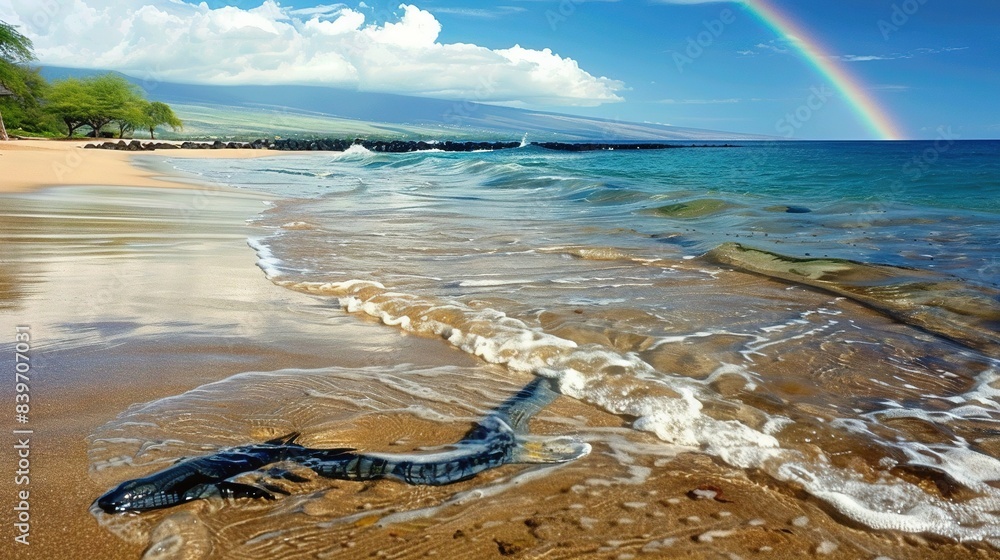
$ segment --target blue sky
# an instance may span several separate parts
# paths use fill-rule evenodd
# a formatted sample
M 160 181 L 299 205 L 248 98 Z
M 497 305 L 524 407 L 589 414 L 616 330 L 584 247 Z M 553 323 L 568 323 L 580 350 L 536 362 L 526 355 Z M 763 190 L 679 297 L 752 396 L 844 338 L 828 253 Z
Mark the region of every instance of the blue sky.
M 36 0 L 0 0 L 0 19 L 20 25 L 35 42 L 41 63 L 86 67 L 104 67 L 166 80 L 206 83 L 305 83 L 496 103 L 623 120 L 810 139 L 871 138 L 871 132 L 830 80 L 816 71 L 795 48 L 795 41 L 818 39 L 830 56 L 852 73 L 909 137 L 934 138 L 943 131 L 960 138 L 1000 138 L 1000 111 L 996 108 L 1000 79 L 1000 3 L 995 0 L 769 0 L 812 36 L 786 38 L 760 21 L 740 3 L 691 0 L 508 0 L 501 2 L 418 0 L 406 8 L 397 1 L 349 0 L 344 5 L 312 0 L 212 0 L 200 7 L 173 0 L 83 0 L 46 12 Z M 809 117 L 790 130 L 786 117 L 797 113 Z M 817 102 L 815 92 L 834 92 Z M 701 33 L 702 46 L 691 46 Z
M 443 23 L 442 41 L 471 41 L 498 48 L 514 42 L 533 49 L 546 47 L 576 60 L 592 74 L 611 77 L 626 83 L 625 102 L 573 110 L 588 115 L 739 132 L 782 135 L 775 126 L 783 117 L 808 101 L 811 89 L 828 83 L 777 35 L 737 3 L 665 4 L 624 0 L 616 2 L 589 1 L 476 3 L 436 0 L 420 3 Z M 939 127 L 950 127 L 954 133 L 967 138 L 1000 138 L 1000 1 L 929 0 L 919 5 L 901 26 L 893 24 L 893 5 L 904 7 L 900 0 L 839 0 L 835 2 L 777 0 L 773 3 L 814 33 L 833 55 L 875 59 L 842 62 L 872 93 L 910 136 L 934 138 Z M 847 103 L 832 100 L 796 133 L 803 138 L 855 138 L 867 135 Z M 735 18 L 693 63 L 678 65 L 674 52 L 684 53 L 688 44 L 727 8 Z M 377 9 L 392 10 L 393 2 L 368 2 Z M 879 27 L 880 20 L 898 28 Z

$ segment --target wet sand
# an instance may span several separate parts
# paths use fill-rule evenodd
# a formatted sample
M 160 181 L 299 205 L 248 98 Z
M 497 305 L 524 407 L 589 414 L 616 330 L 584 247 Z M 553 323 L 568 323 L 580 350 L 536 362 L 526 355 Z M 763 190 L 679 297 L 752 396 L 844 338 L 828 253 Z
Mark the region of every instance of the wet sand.
M 532 433 L 572 434 L 593 444 L 593 453 L 577 462 L 542 471 L 514 464 L 444 488 L 411 487 L 391 481 L 368 483 L 316 481 L 275 502 L 199 502 L 138 517 L 151 531 L 185 536 L 182 545 L 147 548 L 148 541 L 121 539 L 87 510 L 115 473 L 91 473 L 88 437 L 133 405 L 173 395 L 243 372 L 320 368 L 463 367 L 480 373 L 468 383 L 502 395 L 528 380 L 509 373 L 506 382 L 490 381 L 504 374 L 436 339 L 403 334 L 396 329 L 343 313 L 334 301 L 282 289 L 264 279 L 245 240 L 251 229 L 243 222 L 260 210 L 268 195 L 164 181 L 129 165 L 130 154 L 88 150 L 70 175 L 47 174 L 77 150 L 61 143 L 34 148 L 18 142 L 0 146 L 5 190 L 22 192 L 3 196 L 0 226 L 5 256 L 0 278 L 0 326 L 12 342 L 15 324 L 32 327 L 31 415 L 26 427 L 31 429 L 31 545 L 12 542 L 12 482 L 5 482 L 3 558 L 139 558 L 245 558 L 249 557 L 400 558 L 731 558 L 995 558 L 992 548 L 929 541 L 917 535 L 872 532 L 845 524 L 795 488 L 716 463 L 692 450 L 675 448 L 628 428 L 629 421 L 562 396 L 532 422 Z M 408 445 L 445 444 L 463 431 L 396 415 L 397 423 L 370 425 L 383 443 L 396 440 L 395 432 L 408 434 Z M 450 390 L 455 379 L 425 378 L 420 381 L 438 393 Z M 0 470 L 15 472 L 15 458 L 10 448 L 0 455 Z M 14 401 L 10 382 L 1 388 L 5 403 Z M 34 188 L 55 185 L 107 185 L 102 187 Z M 423 511 L 409 519 L 393 513 Z M 363 436 L 363 425 L 347 435 Z M 283 538 L 266 538 L 280 528 Z

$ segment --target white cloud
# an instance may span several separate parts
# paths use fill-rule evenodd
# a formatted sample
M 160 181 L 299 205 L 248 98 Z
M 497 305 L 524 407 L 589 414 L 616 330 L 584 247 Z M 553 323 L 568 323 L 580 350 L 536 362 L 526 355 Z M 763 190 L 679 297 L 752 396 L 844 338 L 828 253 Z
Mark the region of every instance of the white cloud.
M 836 55 L 825 55 L 831 59 L 846 62 L 860 62 L 883 61 L 914 58 L 918 56 L 947 53 L 965 50 L 969 47 L 942 47 L 940 48 L 919 48 L 905 52 L 886 53 L 867 55 L 848 54 Z M 737 50 L 736 53 L 743 56 L 757 55 L 761 51 L 770 51 L 781 54 L 795 54 L 795 50 L 800 50 L 805 44 L 799 39 L 792 35 L 786 35 L 785 37 L 771 40 L 766 43 L 759 43 L 755 45 L 756 51 L 752 49 Z
M 336 14 L 348 6 L 343 4 L 325 5 L 322 4 L 311 7 L 288 10 L 289 14 L 300 16 L 318 16 Z
M 439 14 L 446 14 L 471 18 L 490 19 L 494 19 L 510 15 L 526 12 L 526 8 L 509 6 L 499 6 L 488 8 L 433 8 L 433 12 Z
M 910 91 L 913 87 L 908 85 L 892 84 L 887 84 L 883 85 L 868 86 L 870 90 L 878 91 L 895 92 L 903 92 Z
M 848 62 L 862 62 L 866 61 L 889 60 L 900 58 L 908 58 L 910 57 L 878 55 L 856 55 L 846 54 L 848 55 L 831 56 L 831 58 Z
M 191 83 L 234 84 L 307 84 L 498 103 L 543 106 L 561 105 L 590 106 L 621 100 L 622 82 L 589 74 L 574 60 L 549 51 L 517 47 L 494 50 L 472 44 L 437 42 L 442 26 L 430 12 L 404 4 L 397 22 L 367 23 L 364 13 L 337 4 L 305 9 L 284 8 L 274 0 L 264 0 L 260 6 L 248 9 L 231 6 L 211 9 L 204 3 L 196 5 L 176 0 L 64 0 L 58 3 L 33 0 L 0 0 L 0 19 L 17 26 L 32 39 L 41 64 L 117 70 L 142 78 Z
M 784 36 L 786 37 L 771 40 L 766 43 L 759 43 L 755 45 L 756 48 L 764 50 L 769 50 L 777 53 L 786 54 L 791 52 L 796 46 L 797 39 L 792 36 Z
M 857 62 L 878 61 L 904 59 L 910 59 L 918 56 L 938 54 L 965 50 L 969 47 L 945 47 L 941 48 L 918 48 L 911 51 L 900 53 L 893 53 L 874 55 L 856 55 L 852 54 L 838 55 L 831 56 L 831 58 L 847 62 Z

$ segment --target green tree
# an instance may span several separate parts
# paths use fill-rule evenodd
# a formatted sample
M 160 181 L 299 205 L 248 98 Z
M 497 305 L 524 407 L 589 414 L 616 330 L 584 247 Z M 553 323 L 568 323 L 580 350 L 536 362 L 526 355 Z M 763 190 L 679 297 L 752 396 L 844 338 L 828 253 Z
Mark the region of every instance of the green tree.
M 44 111 L 63 122 L 68 132 L 67 138 L 71 138 L 78 129 L 88 124 L 90 118 L 89 105 L 89 96 L 85 85 L 82 80 L 74 78 L 63 79 L 53 83 L 46 94 Z
M 147 104 L 144 108 L 144 113 L 145 119 L 142 125 L 149 130 L 150 135 L 150 139 L 155 139 L 154 133 L 154 129 L 159 126 L 168 126 L 175 131 L 183 129 L 183 123 L 174 113 L 168 105 L 164 103 L 155 101 Z
M 130 101 L 127 106 L 123 107 L 120 112 L 113 121 L 119 127 L 119 138 L 124 138 L 126 134 L 131 134 L 138 127 L 144 127 L 146 120 L 146 108 L 150 103 L 144 99 L 139 97 Z
M 14 64 L 25 63 L 34 59 L 32 41 L 17 31 L 15 27 L 8 24 L 0 20 L 0 59 Z
M 19 99 L 23 99 L 31 94 L 29 71 L 22 65 L 34 59 L 32 42 L 14 27 L 0 20 L 0 84 Z M 8 140 L 1 113 L 0 116 L 0 138 Z
M 87 78 L 83 80 L 85 90 L 88 96 L 88 114 L 87 123 L 94 132 L 95 137 L 99 136 L 102 129 L 112 122 L 123 121 L 133 128 L 140 112 L 137 108 L 144 102 L 143 94 L 139 88 L 119 75 L 109 73 L 91 78 Z
M 4 123 L 11 129 L 20 129 L 25 132 L 49 136 L 58 134 L 61 128 L 59 120 L 44 112 L 40 102 L 44 98 L 48 88 L 48 84 L 40 74 L 39 68 L 23 68 L 21 77 L 26 87 L 26 95 L 0 98 L 0 111 L 2 111 Z
M 109 73 L 103 75 L 81 79 L 71 78 L 54 82 L 47 96 L 45 110 L 63 121 L 71 138 L 76 130 L 85 125 L 91 128 L 95 137 L 100 136 L 102 129 L 112 123 L 118 123 L 120 136 L 145 122 L 142 108 L 146 102 L 140 89 L 119 75 Z

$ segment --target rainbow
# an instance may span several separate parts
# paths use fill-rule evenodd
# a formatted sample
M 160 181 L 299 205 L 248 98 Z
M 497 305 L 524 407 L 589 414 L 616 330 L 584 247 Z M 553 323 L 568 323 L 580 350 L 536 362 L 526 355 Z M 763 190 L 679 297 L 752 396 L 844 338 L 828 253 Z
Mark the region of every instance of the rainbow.
M 819 41 L 793 20 L 787 14 L 783 13 L 768 0 L 747 0 L 743 3 L 761 22 L 782 36 L 792 36 L 795 47 L 816 70 L 832 82 L 834 87 L 848 102 L 853 110 L 865 125 L 877 138 L 885 140 L 897 140 L 905 137 L 900 128 L 888 113 L 852 74 L 830 57 Z

